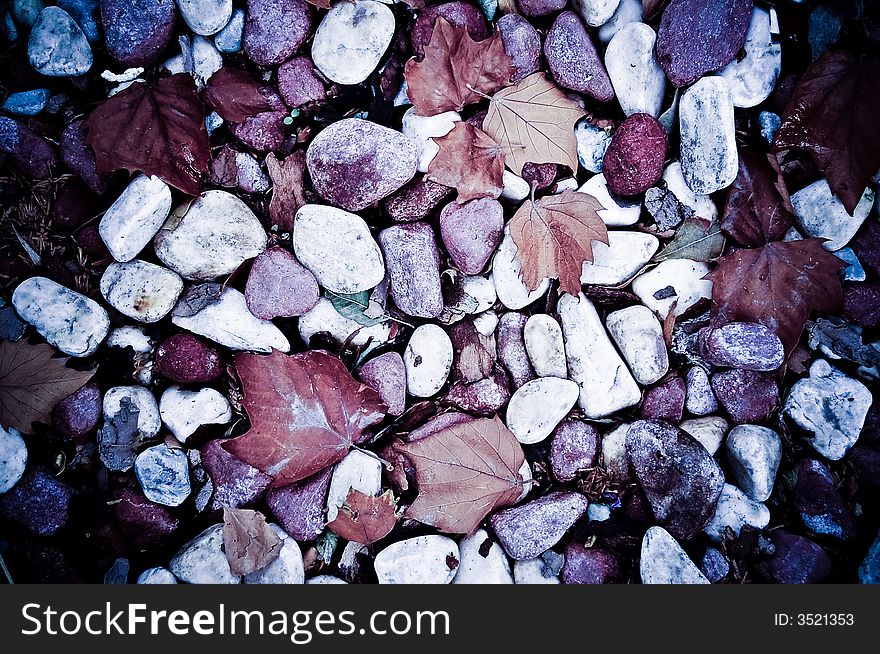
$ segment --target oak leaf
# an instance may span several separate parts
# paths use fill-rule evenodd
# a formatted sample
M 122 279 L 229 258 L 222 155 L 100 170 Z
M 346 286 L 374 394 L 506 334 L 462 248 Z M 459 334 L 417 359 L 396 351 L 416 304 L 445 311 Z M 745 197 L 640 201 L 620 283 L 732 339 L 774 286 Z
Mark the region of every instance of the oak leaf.
M 530 290 L 537 289 L 544 278 L 559 278 L 561 291 L 577 296 L 581 289 L 580 279 L 584 262 L 593 262 L 592 241 L 608 244 L 607 229 L 598 212 L 605 208 L 597 199 L 588 194 L 575 191 L 566 191 L 560 194 L 544 196 L 536 201 L 527 200 L 514 215 L 509 224 L 510 234 L 517 248 L 517 257 L 520 262 L 523 280 Z
M 211 76 L 203 93 L 203 97 L 207 105 L 213 109 L 225 120 L 235 123 L 242 123 L 249 118 L 263 112 L 277 110 L 278 106 L 270 101 L 270 90 L 256 81 L 245 71 L 233 68 L 223 67 Z
M 729 190 L 721 224 L 722 230 L 741 245 L 755 247 L 774 241 L 781 240 L 794 222 L 793 208 L 782 174 L 775 156 L 750 152 L 740 152 L 739 174 Z
M 31 345 L 24 341 L 0 341 L 0 426 L 15 429 L 23 433 L 32 433 L 32 422 L 51 424 L 51 413 L 56 404 L 84 386 L 95 375 L 95 370 L 78 371 L 66 366 L 67 358 L 55 357 L 55 349 L 44 343 Z
M 270 356 L 242 353 L 235 356 L 235 368 L 241 380 L 244 396 L 243 405 L 251 422 L 251 429 L 244 435 L 223 443 L 222 447 L 232 454 L 275 478 L 273 486 L 283 486 L 308 477 L 343 459 L 352 445 L 363 441 L 366 437 L 364 430 L 382 420 L 385 415 L 385 406 L 374 390 L 356 381 L 340 360 L 322 351 L 311 351 L 289 356 L 274 350 Z
M 500 33 L 496 32 L 492 37 L 479 42 L 473 41 L 466 28 L 453 25 L 440 16 L 434 26 L 430 42 L 425 46 L 423 60 L 410 59 L 405 65 L 404 74 L 407 84 L 407 95 L 420 116 L 430 116 L 450 110 L 459 111 L 467 105 L 481 102 L 486 94 L 491 94 L 509 84 L 512 72 L 511 57 L 506 53 Z
M 586 112 L 557 86 L 539 72 L 525 78 L 515 85 L 498 92 L 491 100 L 487 116 L 483 122 L 483 130 L 502 146 L 506 154 L 508 167 L 520 176 L 525 163 L 555 163 L 568 166 L 572 171 L 578 171 L 577 144 L 573 126 Z
M 170 185 L 190 195 L 198 195 L 200 191 L 200 177 L 208 171 L 211 158 L 205 120 L 205 111 L 190 74 L 180 73 L 161 79 L 154 87 L 141 83 L 134 83 L 101 103 L 86 120 L 88 130 L 87 143 L 94 150 L 98 174 L 102 174 L 121 169 L 157 176 Z
M 423 439 L 400 445 L 396 448 L 414 465 L 418 497 L 406 511 L 407 517 L 432 526 L 445 533 L 473 533 L 491 512 L 513 504 L 521 494 L 524 481 L 519 471 L 524 461 L 524 455 L 520 444 L 499 418 L 478 419 L 449 427 Z
M 456 188 L 458 192 L 457 202 L 461 203 L 480 198 L 498 198 L 503 189 L 504 156 L 498 144 L 483 131 L 466 122 L 457 122 L 453 130 L 443 137 L 434 139 L 440 149 L 438 153 L 429 165 L 425 179 L 450 187 Z
M 394 527 L 396 522 L 396 503 L 391 489 L 378 497 L 365 494 L 350 488 L 343 506 L 339 510 L 336 519 L 327 525 L 334 533 L 350 541 L 366 545 L 372 544 L 388 535 Z
M 298 210 L 307 203 L 304 193 L 304 176 L 306 168 L 306 159 L 304 150 L 297 150 L 280 162 L 272 152 L 266 158 L 267 171 L 273 183 L 272 197 L 269 207 L 270 222 L 284 231 L 292 231 L 295 216 Z
M 250 574 L 267 566 L 279 556 L 284 542 L 267 523 L 264 516 L 257 511 L 246 509 L 224 508 L 223 543 L 229 567 L 233 574 L 241 576 Z

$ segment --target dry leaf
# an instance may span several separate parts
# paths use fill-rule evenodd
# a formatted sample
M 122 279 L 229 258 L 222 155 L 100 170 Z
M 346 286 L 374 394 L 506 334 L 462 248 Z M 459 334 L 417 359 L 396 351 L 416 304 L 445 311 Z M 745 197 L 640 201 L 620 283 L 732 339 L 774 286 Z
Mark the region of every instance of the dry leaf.
M 722 254 L 725 243 L 725 239 L 718 221 L 712 221 L 695 216 L 685 220 L 677 230 L 673 239 L 653 260 L 659 262 L 671 259 L 689 259 L 704 262 L 712 261 Z
M 332 0 L 305 0 L 310 4 L 318 8 L 323 9 L 330 9 L 332 5 Z
M 47 344 L 30 345 L 25 341 L 0 341 L 0 426 L 15 429 L 23 433 L 32 433 L 31 423 L 36 422 L 51 424 L 51 413 L 56 404 L 81 388 L 92 378 L 96 370 L 80 371 L 69 368 L 65 364 L 68 359 L 55 357 L 56 350 Z
M 509 84 L 512 71 L 510 56 L 506 52 L 499 32 L 480 42 L 473 41 L 466 28 L 453 26 L 444 17 L 439 17 L 434 26 L 430 43 L 424 47 L 424 60 L 410 59 L 406 64 L 404 74 L 407 84 L 407 95 L 420 116 L 430 116 L 450 110 L 460 111 L 464 106 L 482 101 L 486 94 L 491 94 Z
M 391 490 L 387 491 L 379 497 L 368 495 L 350 488 L 344 504 L 340 509 L 336 519 L 326 526 L 341 537 L 353 542 L 369 545 L 387 536 L 395 526 L 396 520 L 396 502 Z
M 274 153 L 270 153 L 266 159 L 267 171 L 273 183 L 273 193 L 269 208 L 270 222 L 284 231 L 292 231 L 296 212 L 307 203 L 303 191 L 303 180 L 306 167 L 305 151 L 298 150 L 281 161 L 277 159 Z
M 206 104 L 212 108 L 225 120 L 235 123 L 244 123 L 248 118 L 267 111 L 278 110 L 278 106 L 270 102 L 268 97 L 269 91 L 250 76 L 247 72 L 237 69 L 224 67 L 215 72 L 208 81 L 203 96 Z
M 586 113 L 579 105 L 564 94 L 562 90 L 539 72 L 527 77 L 514 86 L 502 90 L 492 98 L 487 115 L 483 123 L 483 130 L 502 146 L 506 154 L 508 167 L 520 176 L 525 163 L 555 163 L 568 166 L 572 171 L 578 171 L 577 144 L 573 126 Z
M 519 472 L 525 458 L 520 444 L 499 418 L 490 419 L 479 419 L 449 427 L 423 439 L 397 446 L 397 450 L 407 457 L 414 466 L 419 495 L 406 512 L 407 517 L 432 526 L 445 533 L 473 533 L 490 513 L 514 503 L 523 491 L 523 480 Z
M 604 206 L 596 199 L 588 194 L 574 191 L 566 191 L 560 194 L 545 196 L 534 202 L 527 200 L 516 213 L 509 223 L 510 232 L 517 249 L 517 256 L 521 264 L 523 282 L 532 290 L 536 289 L 544 278 L 559 278 L 561 291 L 577 296 L 581 289 L 580 279 L 584 262 L 593 262 L 592 241 L 608 244 L 607 228 L 598 213 Z
M 224 508 L 223 543 L 226 556 L 232 573 L 241 576 L 250 574 L 267 566 L 279 556 L 284 542 L 267 523 L 264 516 L 255 510 Z
M 787 231 L 794 223 L 793 207 L 775 155 L 741 151 L 738 176 L 729 190 L 721 223 L 722 230 L 741 245 L 756 247 L 774 241 L 782 240 Z
M 452 131 L 444 137 L 434 139 L 440 148 L 439 152 L 429 165 L 425 179 L 450 187 L 456 188 L 458 192 L 457 202 L 462 203 L 475 199 L 488 197 L 498 198 L 503 189 L 504 157 L 498 144 L 481 130 L 466 122 L 457 122 Z

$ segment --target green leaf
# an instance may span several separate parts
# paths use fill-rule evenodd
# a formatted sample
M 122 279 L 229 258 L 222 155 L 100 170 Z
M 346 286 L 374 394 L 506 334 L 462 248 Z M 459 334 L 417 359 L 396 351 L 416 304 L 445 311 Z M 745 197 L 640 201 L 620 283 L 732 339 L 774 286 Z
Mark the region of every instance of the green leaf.
M 720 256 L 724 248 L 725 240 L 718 221 L 711 222 L 698 216 L 685 220 L 677 230 L 674 238 L 659 254 L 654 257 L 654 261 L 660 262 L 670 259 L 691 259 L 696 261 L 707 262 Z
M 325 290 L 325 296 L 333 305 L 339 314 L 358 323 L 363 326 L 368 327 L 384 322 L 387 318 L 377 303 L 370 301 L 370 292 L 366 291 L 354 294 L 340 294 Z

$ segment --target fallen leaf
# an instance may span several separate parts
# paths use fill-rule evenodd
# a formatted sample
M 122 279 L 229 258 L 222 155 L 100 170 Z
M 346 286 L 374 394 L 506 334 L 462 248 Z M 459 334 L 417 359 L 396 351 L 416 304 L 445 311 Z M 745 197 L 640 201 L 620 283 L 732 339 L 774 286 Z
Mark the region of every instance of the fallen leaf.
M 507 167 L 520 176 L 525 163 L 555 163 L 568 166 L 572 171 L 578 171 L 577 144 L 573 126 L 586 112 L 540 72 L 526 77 L 514 86 L 501 90 L 491 100 L 487 116 L 483 122 L 483 130 L 505 149 Z
M 277 226 L 284 231 L 292 231 L 295 216 L 298 210 L 307 203 L 303 190 L 304 176 L 306 165 L 306 159 L 304 150 L 299 150 L 294 152 L 282 161 L 278 160 L 273 152 L 266 157 L 267 171 L 273 183 L 272 197 L 269 207 L 269 215 L 272 224 Z
M 491 512 L 513 504 L 523 491 L 523 480 L 519 472 L 525 458 L 520 444 L 499 418 L 479 419 L 452 426 L 417 441 L 398 445 L 397 449 L 411 461 L 415 469 L 418 497 L 406 511 L 406 516 L 447 533 L 473 533 Z
M 695 216 L 687 220 L 678 228 L 672 241 L 654 257 L 654 261 L 658 262 L 670 259 L 689 259 L 704 262 L 712 261 L 722 254 L 725 243 L 725 238 L 717 221 L 712 221 Z
M 775 151 L 794 149 L 807 152 L 819 168 L 825 172 L 832 190 L 842 201 L 848 212 L 852 214 L 873 176 L 880 168 L 880 131 L 876 127 L 876 121 L 880 113 L 880 59 L 872 54 L 857 54 L 839 50 L 827 52 L 811 64 L 797 86 L 787 106 L 773 145 Z
M 354 294 L 339 294 L 325 289 L 324 294 L 339 314 L 365 327 L 369 327 L 382 323 L 387 317 L 383 309 L 376 301 L 371 299 L 369 290 Z
M 453 130 L 443 137 L 434 139 L 440 148 L 439 152 L 429 165 L 425 179 L 457 189 L 458 193 L 457 202 L 461 203 L 480 198 L 498 198 L 503 190 L 504 156 L 498 143 L 481 130 L 466 122 L 457 122 Z
M 411 59 L 406 63 L 404 73 L 407 84 L 407 95 L 420 116 L 430 116 L 450 110 L 460 111 L 467 105 L 481 102 L 487 94 L 491 94 L 509 84 L 512 71 L 511 58 L 506 52 L 499 32 L 489 38 L 476 43 L 470 36 L 466 28 L 454 26 L 441 16 L 435 22 L 430 43 L 424 47 L 424 60 Z
M 211 158 L 203 104 L 199 99 L 191 75 L 180 73 L 160 80 L 155 86 L 139 83 L 134 83 L 101 103 L 86 120 L 88 130 L 87 143 L 94 150 L 98 174 L 104 174 L 119 169 L 125 169 L 159 177 L 168 184 L 192 196 L 200 194 L 200 177 L 208 171 Z
M 332 5 L 332 0 L 305 0 L 310 4 L 318 8 L 323 9 L 330 9 Z
M 665 4 L 666 0 L 642 0 L 643 14 L 645 20 L 646 20 L 654 16 L 662 7 Z
M 245 509 L 224 508 L 223 543 L 226 556 L 232 573 L 241 576 L 250 574 L 267 566 L 279 556 L 284 542 L 266 522 L 265 517 L 257 511 Z
M 396 522 L 396 503 L 391 489 L 378 497 L 369 495 L 350 489 L 345 501 L 338 514 L 336 519 L 327 525 L 333 532 L 349 541 L 366 545 L 372 544 L 388 535 L 394 527 Z
M 223 447 L 232 454 L 275 478 L 274 486 L 281 486 L 301 480 L 341 460 L 353 444 L 361 442 L 366 436 L 365 429 L 381 421 L 385 415 L 385 406 L 374 390 L 356 381 L 340 360 L 324 352 L 311 351 L 289 356 L 274 350 L 270 356 L 242 353 L 235 356 L 235 367 L 241 382 L 244 395 L 243 404 L 251 423 L 251 429 L 243 435 L 223 443 Z
M 530 290 L 536 289 L 544 278 L 559 278 L 561 291 L 577 296 L 581 289 L 580 279 L 584 262 L 593 262 L 592 241 L 608 244 L 607 228 L 598 213 L 604 206 L 595 198 L 587 194 L 574 191 L 566 191 L 560 194 L 544 196 L 536 201 L 527 200 L 514 215 L 509 224 L 510 233 L 517 248 L 517 257 L 520 261 L 523 280 Z
M 738 176 L 729 190 L 721 224 L 722 230 L 742 246 L 757 247 L 773 241 L 781 240 L 794 222 L 793 208 L 776 156 L 742 151 L 740 157 Z
M 788 353 L 796 346 L 811 311 L 815 310 L 834 314 L 842 308 L 842 286 L 837 272 L 847 265 L 822 247 L 823 239 L 806 239 L 792 242 L 774 242 L 757 249 L 742 249 L 719 259 L 718 266 L 710 275 L 713 285 L 713 320 L 720 324 L 737 321 L 762 323 L 780 337 Z
M 203 97 L 207 105 L 215 111 L 225 120 L 235 123 L 242 123 L 249 118 L 263 112 L 277 110 L 277 106 L 269 101 L 267 88 L 256 81 L 245 71 L 237 69 L 224 67 L 220 69 L 211 76 L 203 93 Z
M 24 341 L 0 341 L 0 426 L 31 434 L 33 421 L 51 425 L 51 413 L 56 404 L 81 388 L 92 378 L 96 370 L 77 371 L 66 366 L 67 358 L 54 357 L 56 350 L 46 343 L 31 345 Z

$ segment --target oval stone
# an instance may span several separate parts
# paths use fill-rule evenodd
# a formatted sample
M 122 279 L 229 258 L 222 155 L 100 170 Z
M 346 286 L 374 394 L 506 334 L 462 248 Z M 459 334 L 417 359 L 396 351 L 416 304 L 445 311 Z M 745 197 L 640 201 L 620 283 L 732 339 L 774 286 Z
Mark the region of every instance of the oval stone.
M 609 190 L 613 193 L 624 196 L 630 196 L 642 194 L 659 181 L 663 174 L 667 143 L 667 137 L 665 129 L 654 117 L 647 114 L 638 113 L 630 116 L 618 127 L 606 152 L 603 162 L 603 171 Z
M 248 307 L 252 314 L 258 318 L 268 320 L 278 317 L 292 317 L 304 315 L 316 305 L 321 293 L 314 275 L 309 271 L 289 252 L 283 248 L 276 246 L 265 251 L 257 256 L 251 268 L 245 288 L 245 295 Z
M 127 67 L 144 67 L 154 62 L 170 42 L 176 21 L 176 8 L 173 0 L 101 0 L 101 16 L 108 52 L 117 63 Z
M 490 198 L 482 198 L 462 204 L 450 203 L 441 212 L 439 221 L 442 240 L 454 264 L 465 274 L 475 275 L 481 272 L 501 241 L 503 233 L 504 221 L 503 207 L 498 201 Z
M 100 281 L 101 293 L 110 305 L 124 315 L 140 322 L 151 323 L 161 320 L 172 310 L 183 288 L 183 281 L 177 274 L 163 267 L 142 260 L 135 260 L 125 263 L 114 263 L 107 267 Z
M 191 30 L 198 35 L 207 36 L 215 34 L 225 27 L 232 17 L 233 5 L 232 0 L 176 0 L 182 17 Z
M 573 381 L 551 377 L 543 377 L 531 381 L 521 386 L 511 398 L 507 408 L 506 425 L 522 444 L 534 444 L 546 439 L 577 402 L 579 394 L 578 385 Z
M 312 24 L 312 12 L 305 0 L 247 0 L 247 13 L 244 30 L 244 52 L 255 63 L 261 66 L 270 66 L 282 63 L 291 57 L 305 41 L 311 32 Z
M 512 13 L 502 16 L 497 22 L 496 27 L 501 36 L 506 53 L 511 57 L 511 65 L 514 70 L 511 80 L 514 84 L 540 69 L 542 47 L 540 34 L 526 19 L 517 14 Z
M 572 11 L 565 11 L 558 15 L 547 34 L 544 44 L 544 53 L 549 69 L 557 83 L 564 88 L 583 93 L 600 102 L 609 102 L 614 99 L 614 89 L 604 65 L 581 19 Z
M 47 7 L 39 15 L 33 25 L 28 41 L 28 57 L 33 68 L 43 75 L 54 77 L 69 77 L 83 75 L 91 68 L 93 61 L 91 48 L 85 35 L 77 24 L 66 11 L 58 7 Z

